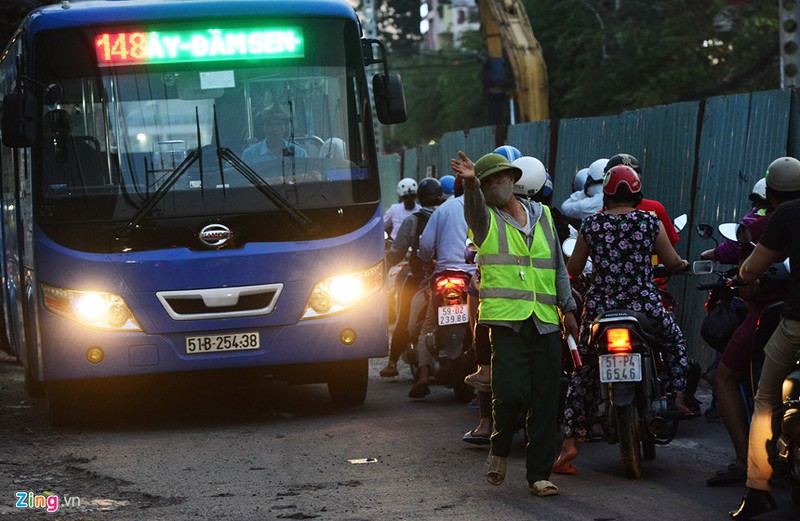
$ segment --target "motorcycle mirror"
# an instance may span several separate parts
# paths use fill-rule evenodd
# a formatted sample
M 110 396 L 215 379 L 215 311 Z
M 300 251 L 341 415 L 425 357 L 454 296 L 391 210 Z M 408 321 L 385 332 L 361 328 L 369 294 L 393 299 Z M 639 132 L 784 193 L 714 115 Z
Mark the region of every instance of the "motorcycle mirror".
M 718 226 L 718 230 L 721 235 L 726 239 L 735 242 L 739 242 L 737 238 L 736 229 L 739 225 L 735 223 L 723 223 Z
M 686 214 L 682 214 L 680 215 L 674 219 L 673 224 L 677 232 L 681 232 L 682 230 L 686 225 L 688 221 L 688 217 Z
M 713 261 L 709 260 L 703 260 L 701 261 L 694 261 L 692 264 L 692 273 L 696 275 L 710 274 L 713 273 Z
M 700 224 L 696 226 L 696 230 L 699 236 L 704 239 L 709 239 L 713 238 L 713 227 L 708 224 Z
M 576 243 L 576 239 L 571 237 L 564 240 L 562 244 L 562 250 L 563 254 L 570 258 L 574 250 Z

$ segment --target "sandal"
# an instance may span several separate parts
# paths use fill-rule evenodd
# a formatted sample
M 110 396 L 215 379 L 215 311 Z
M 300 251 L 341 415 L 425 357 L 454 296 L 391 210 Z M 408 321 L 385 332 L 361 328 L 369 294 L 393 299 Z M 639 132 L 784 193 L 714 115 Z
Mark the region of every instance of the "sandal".
M 573 475 L 577 474 L 577 468 L 572 465 L 570 461 L 565 465 L 561 466 L 553 465 L 552 469 L 551 469 L 553 473 L 557 474 L 566 475 Z
M 492 486 L 498 486 L 502 484 L 505 478 L 507 469 L 508 458 L 492 455 L 490 452 L 486 462 L 485 478 Z
M 477 390 L 481 392 L 491 392 L 491 386 L 490 382 L 483 381 L 479 379 L 479 373 L 475 373 L 471 374 L 464 378 L 464 382 Z
M 551 482 L 547 480 L 539 480 L 532 484 L 530 487 L 531 494 L 541 497 L 551 496 L 558 495 L 559 491 L 558 487 Z
M 397 377 L 399 374 L 397 367 L 397 363 L 392 361 L 388 361 L 387 366 L 380 370 L 379 375 L 383 378 Z

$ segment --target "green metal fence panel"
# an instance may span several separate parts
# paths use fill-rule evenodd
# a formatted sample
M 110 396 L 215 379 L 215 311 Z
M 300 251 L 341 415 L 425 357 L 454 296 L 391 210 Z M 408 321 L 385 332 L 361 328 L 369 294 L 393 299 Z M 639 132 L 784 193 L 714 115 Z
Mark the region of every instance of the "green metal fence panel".
M 410 177 L 416 179 L 417 175 L 418 165 L 417 166 L 418 158 L 418 147 L 405 150 L 403 154 L 403 177 Z
M 465 150 L 467 142 L 467 137 L 463 131 L 445 133 L 442 137 L 439 162 L 436 177 L 440 178 L 445 175 L 452 175 L 452 171 L 450 167 L 450 162 L 451 158 L 456 158 L 458 150 Z
M 748 197 L 756 181 L 762 177 L 769 163 L 774 159 L 787 153 L 791 93 L 778 91 L 716 97 L 706 100 L 699 145 L 694 198 L 688 230 L 681 237 L 686 243 L 684 251 L 687 259 L 699 259 L 701 251 L 716 246 L 712 241 L 702 239 L 693 231 L 698 223 L 707 223 L 715 226 L 723 222 L 737 222 L 750 208 Z M 676 310 L 690 346 L 689 353 L 701 362 L 710 363 L 715 353 L 700 339 L 699 330 L 704 315 L 703 302 L 707 295 L 695 289 L 697 280 L 683 281 L 683 289 L 675 292 L 680 306 Z
M 496 128 L 493 126 L 486 126 L 468 130 L 465 134 L 465 139 L 464 152 L 474 161 L 486 154 L 493 151 L 496 147 Z M 453 158 L 457 157 L 457 151 L 451 151 Z
M 401 156 L 398 154 L 387 154 L 378 156 L 378 166 L 381 183 L 381 199 L 382 207 L 384 212 L 388 209 L 390 205 L 396 203 L 398 198 L 396 191 L 396 187 L 401 177 Z
M 580 169 L 587 167 L 595 160 L 602 157 L 609 157 L 609 150 L 615 150 L 614 145 L 620 121 L 617 116 L 603 116 L 597 117 L 561 120 L 558 129 L 557 149 L 554 169 L 550 172 L 554 183 L 553 204 L 558 205 L 570 196 L 573 177 Z
M 524 123 L 510 126 L 507 133 L 506 144 L 516 147 L 526 156 L 531 156 L 537 158 L 547 167 L 550 163 L 551 122 L 549 121 L 540 122 Z

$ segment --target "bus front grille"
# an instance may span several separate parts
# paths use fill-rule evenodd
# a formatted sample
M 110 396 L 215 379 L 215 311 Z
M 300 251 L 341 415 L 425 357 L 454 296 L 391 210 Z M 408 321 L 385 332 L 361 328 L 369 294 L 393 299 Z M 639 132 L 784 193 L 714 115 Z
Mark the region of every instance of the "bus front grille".
M 283 284 L 268 284 L 264 285 L 167 291 L 156 292 L 157 297 L 168 314 L 174 320 L 191 320 L 228 318 L 266 315 L 272 312 L 283 288 Z

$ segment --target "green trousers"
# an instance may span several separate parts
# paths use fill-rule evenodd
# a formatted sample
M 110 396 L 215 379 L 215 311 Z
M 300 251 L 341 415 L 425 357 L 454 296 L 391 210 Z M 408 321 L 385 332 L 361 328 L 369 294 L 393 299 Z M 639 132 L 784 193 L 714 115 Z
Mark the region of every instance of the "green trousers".
M 556 430 L 561 363 L 561 353 L 560 336 L 558 332 L 540 335 L 532 319 L 528 319 L 523 324 L 519 333 L 508 327 L 491 326 L 492 361 L 491 371 L 494 430 L 491 436 L 491 454 L 503 457 L 509 456 L 518 419 L 522 411 L 527 411 L 526 422 L 526 476 L 529 484 L 549 478 L 555 457 Z

